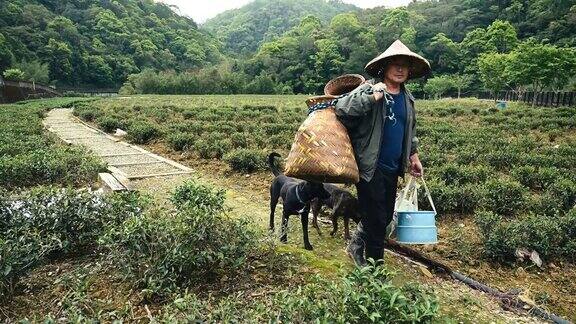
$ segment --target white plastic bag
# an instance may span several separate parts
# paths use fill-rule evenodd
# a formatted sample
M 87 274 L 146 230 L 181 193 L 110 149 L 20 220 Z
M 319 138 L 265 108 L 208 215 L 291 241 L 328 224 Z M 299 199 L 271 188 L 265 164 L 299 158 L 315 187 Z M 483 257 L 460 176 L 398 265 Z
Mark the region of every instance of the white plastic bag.
M 396 235 L 396 229 L 398 222 L 397 216 L 397 212 L 402 211 L 418 211 L 418 189 L 422 186 L 418 183 L 417 179 L 409 175 L 407 183 L 404 187 L 397 195 L 395 204 L 395 208 L 392 221 L 390 223 L 387 228 L 386 237 L 391 238 Z M 423 178 L 421 176 L 419 179 L 424 187 L 427 196 L 434 211 L 436 210 L 429 191 Z

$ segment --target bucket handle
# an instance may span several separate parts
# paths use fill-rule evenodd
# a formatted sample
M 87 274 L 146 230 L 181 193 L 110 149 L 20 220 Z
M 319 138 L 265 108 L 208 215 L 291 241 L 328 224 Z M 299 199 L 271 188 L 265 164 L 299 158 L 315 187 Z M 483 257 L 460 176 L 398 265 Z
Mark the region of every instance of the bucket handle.
M 435 214 L 437 214 L 437 212 L 434 204 L 429 190 L 423 177 L 420 178 L 422 182 L 425 189 L 425 193 L 428 198 L 428 199 Z

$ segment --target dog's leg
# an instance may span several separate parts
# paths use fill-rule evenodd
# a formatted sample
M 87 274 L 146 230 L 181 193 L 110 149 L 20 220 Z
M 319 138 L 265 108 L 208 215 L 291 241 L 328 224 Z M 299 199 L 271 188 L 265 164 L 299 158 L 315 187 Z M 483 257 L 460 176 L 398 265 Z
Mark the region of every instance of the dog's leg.
M 344 236 L 345 240 L 349 241 L 351 239 L 349 231 L 349 221 L 350 221 L 349 217 L 344 216 Z
M 280 241 L 284 243 L 287 243 L 287 239 L 288 223 L 289 215 L 285 212 L 283 212 L 282 218 L 281 233 L 280 237 Z
M 308 206 L 301 214 L 300 212 L 302 226 L 304 245 L 305 249 L 308 250 L 313 250 L 313 246 L 311 245 L 309 241 L 308 230 L 308 222 L 309 208 Z
M 311 203 L 311 208 L 313 216 L 312 224 L 316 229 L 318 233 L 319 236 L 321 236 L 321 232 L 320 228 L 318 224 L 318 216 L 320 212 L 322 205 L 318 198 L 315 198 Z
M 269 228 L 270 232 L 274 232 L 275 227 L 274 220 L 275 209 L 277 205 L 279 198 L 279 193 L 274 190 L 274 186 L 273 184 L 270 188 L 270 211 Z
M 333 236 L 335 235 L 338 229 L 338 224 L 337 219 L 339 214 L 342 214 L 341 208 L 342 210 L 343 197 L 341 194 L 337 199 L 337 200 L 334 204 L 331 214 L 331 218 L 333 226 L 333 229 L 330 235 Z
M 337 209 L 335 207 L 331 212 L 331 219 L 333 227 L 332 231 L 331 231 L 330 235 L 333 236 L 335 235 L 338 229 L 338 223 L 337 219 L 338 217 L 336 213 Z

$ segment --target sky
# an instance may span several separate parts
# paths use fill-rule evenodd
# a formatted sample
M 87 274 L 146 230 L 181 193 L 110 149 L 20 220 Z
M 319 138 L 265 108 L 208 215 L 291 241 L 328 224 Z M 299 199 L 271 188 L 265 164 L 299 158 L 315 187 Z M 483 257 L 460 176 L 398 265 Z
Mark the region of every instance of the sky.
M 159 2 L 163 2 L 170 5 L 176 5 L 180 10 L 180 14 L 191 17 L 196 23 L 202 23 L 222 12 L 231 9 L 238 8 L 252 1 L 250 0 L 156 0 Z M 370 8 L 378 6 L 396 7 L 408 4 L 412 0 L 345 0 L 342 2 L 353 4 L 362 8 Z

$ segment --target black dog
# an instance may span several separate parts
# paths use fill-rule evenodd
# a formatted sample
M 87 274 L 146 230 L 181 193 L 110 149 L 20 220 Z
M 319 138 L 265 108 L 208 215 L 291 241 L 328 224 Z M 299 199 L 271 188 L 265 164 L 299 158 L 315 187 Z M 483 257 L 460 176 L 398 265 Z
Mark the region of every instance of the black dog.
M 338 228 L 337 217 L 342 216 L 344 220 L 344 237 L 346 240 L 350 240 L 349 225 L 349 220 L 352 219 L 357 223 L 359 222 L 361 217 L 359 211 L 358 200 L 348 191 L 332 184 L 325 184 L 324 188 L 331 194 L 329 198 L 325 199 L 315 198 L 311 203 L 311 207 L 313 215 L 313 225 L 317 230 L 320 235 L 320 229 L 317 222 L 317 218 L 323 205 L 331 209 L 330 217 L 333 225 L 333 231 L 329 234 L 333 237 L 336 233 Z
M 305 249 L 312 250 L 313 248 L 309 241 L 308 234 L 308 217 L 310 209 L 310 201 L 315 198 L 327 199 L 331 194 L 325 190 L 322 183 L 317 183 L 304 181 L 289 177 L 282 174 L 274 162 L 275 157 L 281 157 L 276 153 L 271 153 L 268 157 L 268 164 L 275 177 L 270 187 L 270 196 L 271 194 L 270 206 L 271 207 L 269 229 L 274 232 L 274 215 L 276 206 L 280 197 L 282 198 L 283 208 L 282 222 L 280 239 L 283 243 L 287 243 L 287 235 L 288 219 L 290 215 L 300 215 L 301 219 Z

